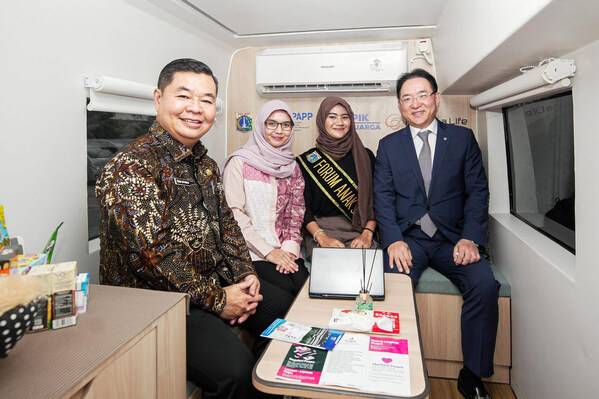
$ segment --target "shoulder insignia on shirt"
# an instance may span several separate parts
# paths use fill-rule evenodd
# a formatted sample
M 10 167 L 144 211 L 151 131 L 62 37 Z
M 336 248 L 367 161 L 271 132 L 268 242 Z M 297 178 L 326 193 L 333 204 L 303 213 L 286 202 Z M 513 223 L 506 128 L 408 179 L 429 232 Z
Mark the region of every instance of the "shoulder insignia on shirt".
M 307 155 L 307 160 L 311 163 L 313 163 L 321 159 L 321 156 L 319 155 L 317 151 L 315 151 Z
M 174 177 L 174 182 L 176 185 L 183 186 L 188 186 L 192 184 L 192 182 L 183 179 L 175 178 Z

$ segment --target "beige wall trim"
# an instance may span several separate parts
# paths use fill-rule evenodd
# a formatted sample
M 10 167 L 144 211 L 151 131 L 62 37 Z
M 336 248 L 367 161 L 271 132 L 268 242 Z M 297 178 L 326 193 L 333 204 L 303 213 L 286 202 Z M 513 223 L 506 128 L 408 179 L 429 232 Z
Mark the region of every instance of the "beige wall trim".
M 256 90 L 255 75 L 255 55 L 264 47 L 248 47 L 237 51 L 232 56 L 229 72 L 227 91 L 227 131 L 226 135 L 227 145 L 227 155 L 239 148 L 246 142 L 251 132 L 241 132 L 236 129 L 237 116 L 248 113 L 255 120 L 260 107 L 270 99 L 280 99 L 288 102 L 293 112 L 297 114 L 293 117 L 296 124 L 293 148 L 294 153 L 298 155 L 313 146 L 317 133 L 315 119 L 319 104 L 326 95 L 321 94 L 300 96 L 295 95 L 266 97 L 259 96 Z M 395 95 L 358 95 L 342 95 L 349 102 L 358 118 L 356 121 L 359 134 L 365 146 L 376 153 L 379 140 L 388 134 L 404 127 L 398 108 Z M 469 104 L 470 96 L 442 96 L 439 118 L 446 122 L 466 126 L 474 130 L 476 114 Z M 429 65 L 423 58 L 417 58 L 416 40 L 407 40 L 403 42 L 407 47 L 409 64 L 407 69 L 422 68 L 434 74 L 436 73 L 433 56 L 433 65 Z

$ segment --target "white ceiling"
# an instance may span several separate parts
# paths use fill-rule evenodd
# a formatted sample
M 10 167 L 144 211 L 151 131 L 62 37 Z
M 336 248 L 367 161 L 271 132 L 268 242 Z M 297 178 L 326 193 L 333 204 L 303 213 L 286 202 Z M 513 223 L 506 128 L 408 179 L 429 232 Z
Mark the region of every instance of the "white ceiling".
M 294 2 L 287 0 L 125 0 L 183 29 L 209 35 L 233 50 L 245 47 L 287 46 L 350 42 L 354 43 L 425 38 L 435 38 L 436 29 L 447 3 L 464 0 L 304 0 Z M 537 62 L 548 56 L 560 56 L 598 38 L 599 25 L 596 21 L 599 9 L 597 0 L 547 0 L 548 6 L 497 48 L 488 48 L 489 52 L 471 69 L 466 71 L 446 88 L 448 94 L 464 94 L 475 93 L 514 76 L 520 66 Z M 465 12 L 464 23 L 472 16 Z
M 536 65 L 541 61 L 550 57 L 564 58 L 569 53 L 599 39 L 599 5 L 598 1 L 578 0 L 559 0 L 552 2 L 538 13 L 522 27 L 516 31 L 499 46 L 493 50 L 475 66 L 464 74 L 445 91 L 446 94 L 475 94 L 501 83 L 514 77 L 520 75 L 519 68 L 528 65 Z
M 260 35 L 275 35 L 283 33 L 299 33 L 327 31 L 402 28 L 434 27 L 447 0 L 422 0 L 416 3 L 412 0 L 304 0 L 297 2 L 282 0 L 179 0 L 196 12 L 210 19 L 233 34 L 237 38 Z

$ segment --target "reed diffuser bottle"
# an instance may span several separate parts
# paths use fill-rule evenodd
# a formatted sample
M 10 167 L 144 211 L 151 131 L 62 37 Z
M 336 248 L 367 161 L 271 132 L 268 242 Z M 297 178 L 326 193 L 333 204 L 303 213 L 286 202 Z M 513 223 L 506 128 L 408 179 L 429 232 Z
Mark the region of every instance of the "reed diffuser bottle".
M 371 281 L 372 271 L 377 251 L 375 245 L 370 271 L 368 275 L 368 279 L 366 279 L 366 258 L 367 250 L 364 248 L 362 248 L 362 258 L 363 274 L 362 278 L 360 282 L 360 289 L 359 293 L 356 298 L 355 305 L 355 309 L 358 311 L 372 311 L 374 306 L 372 296 L 370 295 Z
M 355 309 L 359 311 L 372 310 L 374 305 L 373 300 L 369 292 L 369 291 L 366 290 L 362 291 L 362 289 L 356 298 L 355 305 Z

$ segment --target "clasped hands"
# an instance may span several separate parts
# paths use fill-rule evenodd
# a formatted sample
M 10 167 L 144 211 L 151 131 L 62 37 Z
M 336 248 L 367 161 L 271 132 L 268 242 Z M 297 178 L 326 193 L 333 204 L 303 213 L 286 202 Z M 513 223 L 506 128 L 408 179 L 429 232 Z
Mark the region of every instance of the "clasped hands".
M 364 229 L 362 233 L 352 240 L 350 247 L 353 248 L 371 248 L 373 235 L 371 231 Z M 343 243 L 335 238 L 328 236 L 324 231 L 318 235 L 318 243 L 320 247 L 344 248 L 345 246 Z
M 397 266 L 399 272 L 403 272 L 409 274 L 413 259 L 409 246 L 405 241 L 396 241 L 390 245 L 387 249 L 389 257 L 389 265 L 392 270 L 394 266 Z M 465 239 L 460 239 L 453 248 L 453 260 L 455 264 L 465 266 L 472 263 L 478 262 L 480 259 L 480 254 L 478 248 L 473 241 Z
M 225 306 L 219 316 L 223 319 L 228 321 L 230 325 L 240 324 L 246 321 L 251 315 L 255 314 L 258 304 L 262 301 L 263 297 L 260 293 L 260 282 L 256 275 L 251 274 L 245 277 L 241 282 L 224 287 L 226 295 L 226 301 Z

